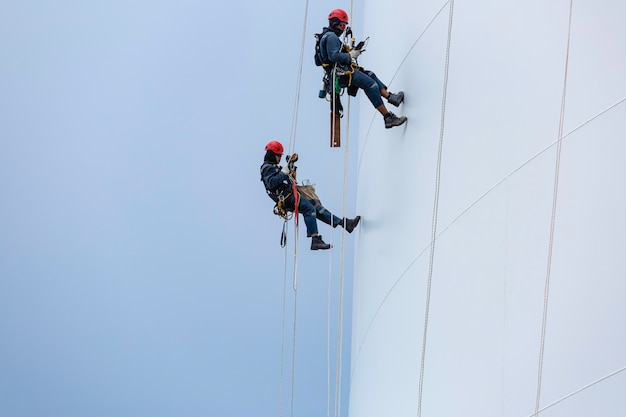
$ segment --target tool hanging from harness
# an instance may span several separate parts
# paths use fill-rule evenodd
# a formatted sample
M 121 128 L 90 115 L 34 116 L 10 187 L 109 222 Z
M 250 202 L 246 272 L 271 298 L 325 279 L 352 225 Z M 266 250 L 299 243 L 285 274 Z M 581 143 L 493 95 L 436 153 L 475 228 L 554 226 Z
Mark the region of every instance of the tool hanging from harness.
M 335 112 L 339 117 L 343 117 L 343 108 L 339 97 L 342 93 L 342 89 L 339 84 L 339 80 L 336 74 L 337 65 L 328 61 L 322 53 L 322 40 L 330 30 L 328 28 L 324 28 L 323 32 L 314 34 L 316 40 L 315 43 L 315 51 L 314 58 L 316 66 L 320 66 L 324 69 L 324 73 L 318 96 L 323 99 L 327 99 L 331 104 L 331 112 Z
M 356 96 L 358 88 L 352 85 L 352 75 L 357 70 L 362 70 L 357 62 L 352 62 L 348 65 L 341 65 L 337 63 L 330 62 L 326 56 L 326 40 L 324 39 L 331 30 L 325 27 L 322 33 L 315 34 L 315 53 L 314 58 L 317 66 L 321 66 L 324 70 L 322 82 L 318 96 L 329 101 L 330 107 L 330 147 L 341 147 L 341 131 L 340 126 L 343 115 L 343 106 L 341 102 L 341 97 L 344 92 L 344 88 L 342 84 L 346 85 L 349 96 Z M 355 46 L 355 40 L 351 28 L 347 26 L 339 52 L 342 53 L 349 53 L 352 49 L 364 51 L 363 47 L 365 46 L 369 38 Z
M 356 95 L 356 90 L 352 91 L 350 89 L 352 82 L 352 75 L 354 71 L 363 69 L 355 62 L 351 62 L 350 65 L 343 66 L 327 61 L 322 53 L 322 40 L 330 30 L 327 28 L 321 33 L 314 34 L 316 41 L 314 58 L 316 66 L 321 66 L 324 70 L 324 75 L 322 81 L 322 85 L 319 92 L 319 98 L 325 98 L 332 93 L 334 87 L 334 92 L 342 91 L 340 95 L 343 95 L 343 89 L 340 85 L 339 78 L 343 76 L 348 76 L 348 80 L 346 84 L 349 89 L 349 93 L 353 92 L 352 96 Z M 347 27 L 344 35 L 340 52 L 347 53 L 354 49 L 364 52 L 364 48 L 367 44 L 369 37 L 355 45 L 356 40 L 350 27 Z

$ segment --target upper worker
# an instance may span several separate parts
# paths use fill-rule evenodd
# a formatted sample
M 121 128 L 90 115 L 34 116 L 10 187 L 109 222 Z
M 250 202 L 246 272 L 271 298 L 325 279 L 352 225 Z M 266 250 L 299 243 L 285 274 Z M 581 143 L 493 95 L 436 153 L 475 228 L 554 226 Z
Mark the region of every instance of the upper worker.
M 320 57 L 324 66 L 329 70 L 336 69 L 339 85 L 342 89 L 348 87 L 349 94 L 355 95 L 358 88 L 363 90 L 374 107 L 383 115 L 386 128 L 402 125 L 407 120 L 406 116 L 398 117 L 387 109 L 382 101 L 383 96 L 391 105 L 398 107 L 404 101 L 404 94 L 401 90 L 397 93 L 388 92 L 386 85 L 371 71 L 366 70 L 357 64 L 356 60 L 363 50 L 359 48 L 352 48 L 342 42 L 339 38 L 348 27 L 348 15 L 343 9 L 336 9 L 331 11 L 328 17 L 329 22 L 328 27 L 323 28 L 320 43 Z

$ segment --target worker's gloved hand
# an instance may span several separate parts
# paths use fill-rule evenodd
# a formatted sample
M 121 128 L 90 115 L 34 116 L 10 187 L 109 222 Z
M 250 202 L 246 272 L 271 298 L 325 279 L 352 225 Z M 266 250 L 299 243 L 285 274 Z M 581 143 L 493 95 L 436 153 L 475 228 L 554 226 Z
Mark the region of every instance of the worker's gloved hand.
M 290 171 L 288 164 L 287 166 L 281 168 L 281 171 L 286 174 L 289 175 Z
M 295 153 L 290 156 L 287 156 L 287 162 L 292 164 L 296 162 L 298 159 L 298 155 L 299 154 Z
M 360 55 L 362 51 L 357 49 L 353 49 L 351 50 L 350 50 L 349 54 L 351 58 L 352 59 L 356 59 Z

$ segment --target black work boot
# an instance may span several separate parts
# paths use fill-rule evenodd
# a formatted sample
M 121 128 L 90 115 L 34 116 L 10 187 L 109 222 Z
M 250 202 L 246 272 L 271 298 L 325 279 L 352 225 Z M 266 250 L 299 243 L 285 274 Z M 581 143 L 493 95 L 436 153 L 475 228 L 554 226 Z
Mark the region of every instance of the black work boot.
M 385 128 L 390 128 L 395 126 L 399 126 L 406 122 L 407 118 L 404 116 L 399 117 L 394 114 L 395 113 L 389 112 L 384 116 Z
M 390 93 L 388 97 L 387 98 L 388 103 L 389 103 L 397 107 L 402 103 L 404 99 L 404 95 L 403 91 L 399 91 L 398 93 Z
M 349 233 L 351 233 L 359 223 L 361 217 L 359 216 L 354 217 L 356 218 L 350 219 L 344 218 L 343 225 L 344 229 Z
M 330 244 L 328 244 L 323 241 L 321 235 L 317 235 L 319 236 L 312 236 L 311 249 L 312 250 L 324 250 L 329 249 L 333 246 Z

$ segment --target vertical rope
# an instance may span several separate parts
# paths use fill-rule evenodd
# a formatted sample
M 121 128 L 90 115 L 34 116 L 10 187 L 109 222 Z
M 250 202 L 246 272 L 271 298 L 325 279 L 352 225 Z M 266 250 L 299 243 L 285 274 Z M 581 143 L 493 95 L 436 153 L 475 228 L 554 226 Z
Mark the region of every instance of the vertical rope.
M 289 148 L 289 153 L 293 153 L 295 145 L 301 88 L 303 61 L 305 40 L 307 25 L 309 1 L 305 0 L 305 6 L 298 69 L 297 73 L 293 113 L 290 133 Z M 293 287 L 294 296 L 293 305 L 293 322 L 291 378 L 291 405 L 290 416 L 293 417 L 294 409 L 295 387 L 295 366 L 296 344 L 297 312 L 297 294 L 298 246 L 297 242 L 298 228 L 297 219 L 296 217 L 294 232 L 294 264 Z M 283 373 L 284 351 L 285 337 L 284 339 L 285 316 L 286 294 L 286 267 L 287 255 L 285 251 L 285 284 L 283 299 L 283 321 L 282 325 L 283 329 L 281 352 L 280 391 L 280 416 L 282 417 L 283 413 Z
M 291 409 L 290 416 L 293 417 L 294 413 L 295 384 L 295 368 L 296 346 L 296 338 L 297 320 L 296 322 L 297 314 L 297 291 L 294 291 L 293 316 L 293 326 L 292 349 L 292 364 L 291 381 Z
M 305 8 L 303 22 L 303 27 L 301 39 L 301 46 L 300 50 L 298 71 L 297 73 L 296 90 L 290 135 L 289 148 L 289 152 L 293 153 L 295 147 L 297 124 L 299 109 L 299 105 L 301 90 L 301 85 L 303 62 L 304 50 L 307 25 L 308 14 L 309 0 L 305 0 Z
M 333 269 L 332 266 L 332 247 L 329 251 L 329 256 L 328 285 L 327 308 L 327 417 L 330 417 L 332 400 L 331 383 L 331 364 L 332 360 L 331 355 L 331 330 L 332 282 Z M 331 156 L 330 161 L 331 159 L 331 200 L 330 198 L 331 207 L 334 207 L 334 157 L 333 146 L 330 149 Z M 333 232 L 331 227 L 330 232 L 330 243 L 333 244 Z M 331 132 L 334 131 L 334 126 L 331 126 Z M 333 119 L 332 118 L 334 124 L 334 117 Z
M 296 292 L 297 290 L 297 284 L 298 262 L 298 231 L 299 227 L 297 223 L 297 221 L 295 221 L 294 234 L 294 263 L 293 286 L 293 291 Z M 297 198 L 293 200 L 297 202 Z
M 336 399 L 335 416 L 337 417 L 341 415 L 341 394 L 343 359 L 342 361 L 343 347 L 343 304 L 344 294 L 345 272 L 345 228 L 341 233 L 340 267 L 339 288 L 337 322 L 337 347 L 335 395 Z M 344 143 L 344 173 L 342 199 L 342 219 L 345 218 L 346 206 L 347 170 L 348 140 L 348 134 L 349 128 L 347 126 Z M 349 126 L 350 102 L 348 98 L 347 111 L 347 118 L 346 125 Z
M 343 310 L 345 277 L 345 242 L 346 232 L 343 228 L 341 235 L 340 272 L 339 302 L 338 309 L 337 347 L 336 394 L 336 417 L 341 415 L 343 356 Z M 342 219 L 346 219 L 347 192 L 348 176 L 348 161 L 349 149 L 350 127 L 351 100 L 348 94 L 346 113 L 346 132 L 343 145 L 344 149 L 344 165 L 342 199 Z M 354 27 L 354 17 L 355 13 L 354 6 L 354 0 L 350 1 L 349 15 L 352 21 L 351 23 Z
M 331 338 L 331 324 L 332 284 L 332 262 L 330 262 L 328 280 L 327 307 L 327 417 L 330 417 L 331 403 L 331 346 L 330 342 Z
M 443 144 L 445 123 L 445 117 L 450 55 L 453 18 L 454 4 L 454 0 L 451 0 L 449 16 L 444 77 L 441 116 L 440 133 L 437 162 L 435 189 L 435 197 L 434 201 L 431 238 L 429 268 L 426 299 L 424 328 L 420 367 L 419 384 L 419 390 L 417 416 L 421 417 L 422 412 L 423 392 L 426 353 L 428 329 L 429 314 L 431 295 L 433 270 L 437 230 L 438 208 L 440 188 L 441 170 Z
M 544 300 L 540 348 L 539 357 L 535 414 L 539 413 L 541 397 L 542 379 L 542 374 L 544 358 L 547 320 L 552 259 L 557 206 L 561 155 L 566 100 L 567 82 L 571 33 L 571 27 L 573 7 L 573 0 L 570 1 L 568 28 L 565 64 L 563 87 L 558 134 L 555 169 L 553 196 L 550 231 L 547 265 L 544 293 Z
M 284 367 L 285 345 L 285 333 L 286 311 L 287 278 L 287 247 L 285 246 L 283 282 L 283 292 L 282 315 L 281 338 L 280 371 L 279 396 L 279 416 L 282 417 L 283 415 L 283 402 L 284 380 Z
M 509 197 L 510 193 L 509 183 L 507 182 L 505 192 L 505 209 L 504 232 L 504 250 L 503 281 L 502 297 L 503 301 L 502 308 L 502 348 L 501 353 L 502 357 L 501 374 L 501 388 L 500 397 L 501 415 L 505 416 L 505 405 L 504 396 L 506 383 L 506 371 L 505 360 L 507 349 L 507 323 L 508 319 L 507 314 L 507 305 L 508 265 L 509 251 L 507 242 L 509 242 L 509 207 L 510 201 Z

